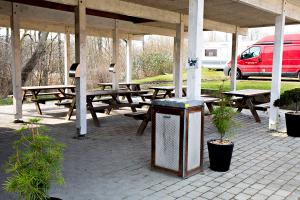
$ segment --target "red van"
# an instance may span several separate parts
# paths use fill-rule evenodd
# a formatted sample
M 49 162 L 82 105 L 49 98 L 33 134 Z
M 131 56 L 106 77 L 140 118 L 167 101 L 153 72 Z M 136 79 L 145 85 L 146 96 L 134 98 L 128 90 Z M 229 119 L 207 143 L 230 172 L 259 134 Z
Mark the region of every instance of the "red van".
M 274 36 L 268 36 L 258 41 L 254 44 L 241 53 L 237 58 L 237 64 L 238 68 L 237 77 L 238 79 L 247 78 L 250 76 L 272 76 L 272 64 L 274 44 Z M 300 34 L 288 34 L 284 36 L 283 60 L 282 63 L 282 77 L 298 77 L 300 82 Z M 230 76 L 231 66 L 231 62 L 228 62 L 224 69 L 224 73 L 226 76 Z

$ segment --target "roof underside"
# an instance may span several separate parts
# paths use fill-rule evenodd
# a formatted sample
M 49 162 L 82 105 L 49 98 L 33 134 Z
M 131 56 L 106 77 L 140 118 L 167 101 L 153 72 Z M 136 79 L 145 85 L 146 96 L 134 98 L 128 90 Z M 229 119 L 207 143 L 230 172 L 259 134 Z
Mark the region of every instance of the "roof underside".
M 231 0 L 205 0 L 204 18 L 217 21 L 224 23 L 235 25 L 247 28 L 254 27 L 273 26 L 275 23 L 275 14 L 243 4 L 237 1 Z M 136 3 L 149 6 L 183 13 L 188 15 L 188 8 L 189 0 L 165 0 L 161 1 L 153 0 L 123 0 L 123 1 Z M 289 0 L 289 2 L 300 7 L 300 0 Z M 286 19 L 286 24 L 293 24 L 297 23 L 295 20 Z
M 21 22 L 23 20 L 24 27 L 40 30 L 49 31 L 53 31 L 63 32 L 66 26 L 70 27 L 74 26 L 74 9 L 77 1 L 73 0 L 45 0 L 41 1 L 31 0 L 0 0 L 0 26 L 9 26 L 9 17 L 11 13 L 10 5 L 10 1 L 22 4 Z M 211 21 L 212 26 L 207 26 L 206 30 L 221 30 L 213 27 L 219 27 L 223 24 L 230 26 L 232 28 L 236 26 L 243 28 L 270 26 L 275 25 L 275 13 L 268 11 L 262 7 L 259 8 L 244 2 L 257 2 L 261 3 L 261 1 L 245 0 L 205 0 L 204 18 Z M 87 11 L 88 16 L 87 21 L 87 26 L 95 31 L 96 36 L 99 30 L 112 30 L 113 19 L 117 19 L 121 21 L 120 30 L 126 33 L 138 35 L 153 34 L 157 34 L 174 36 L 175 32 L 175 24 L 165 20 L 165 22 L 153 20 L 151 17 L 142 17 L 146 15 L 135 16 L 129 9 L 126 15 L 121 12 L 117 13 L 111 12 L 104 9 L 100 10 L 88 8 Z M 120 0 L 113 0 L 110 2 L 128 2 L 132 4 L 151 7 L 183 14 L 188 15 L 189 0 Z M 289 3 L 300 9 L 300 0 L 288 0 Z M 286 24 L 294 24 L 298 22 L 287 17 Z M 274 4 L 275 1 L 280 2 L 280 0 L 269 0 Z M 300 10 L 292 10 L 296 13 L 300 12 Z M 222 30 L 229 32 L 227 28 Z M 154 26 L 156 31 L 151 30 Z M 275 5 L 281 6 L 279 2 Z M 94 0 L 85 0 L 90 1 L 98 2 Z M 268 3 L 268 0 L 261 0 L 264 1 Z M 216 22 L 221 24 L 214 24 Z M 298 17 L 300 19 L 300 14 Z M 31 24 L 36 24 L 31 26 Z M 104 2 L 105 0 L 100 1 Z

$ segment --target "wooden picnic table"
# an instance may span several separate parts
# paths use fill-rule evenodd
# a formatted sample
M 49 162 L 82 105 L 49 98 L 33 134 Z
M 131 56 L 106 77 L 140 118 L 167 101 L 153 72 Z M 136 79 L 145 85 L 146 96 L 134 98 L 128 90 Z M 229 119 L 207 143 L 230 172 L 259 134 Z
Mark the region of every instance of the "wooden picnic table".
M 241 112 L 243 108 L 244 109 L 249 109 L 251 112 L 256 122 L 261 122 L 260 118 L 257 112 L 258 108 L 258 104 L 255 102 L 255 98 L 260 97 L 264 99 L 266 101 L 264 102 L 269 102 L 270 96 L 270 90 L 266 90 L 250 89 L 246 89 L 242 90 L 232 91 L 227 92 L 223 92 L 225 95 L 233 97 L 241 97 L 242 99 L 238 101 L 236 101 L 236 105 L 234 105 L 238 108 L 238 112 Z
M 40 107 L 40 103 L 44 103 L 47 101 L 51 101 L 56 100 L 60 101 L 64 99 L 67 99 L 68 97 L 66 94 L 66 89 L 70 89 L 73 93 L 75 90 L 75 86 L 73 85 L 50 85 L 48 86 L 26 86 L 22 87 L 23 94 L 22 103 L 23 103 L 26 98 L 30 96 L 32 101 L 34 102 L 37 110 L 40 115 L 42 115 L 42 112 Z M 47 96 L 44 98 L 39 98 L 37 97 L 42 97 L 40 96 Z M 43 91 L 43 93 L 40 92 Z
M 132 90 L 141 90 L 140 84 L 138 83 L 126 82 L 122 82 L 124 83 L 119 83 L 119 86 L 124 86 L 127 88 L 125 89 Z M 97 83 L 99 84 L 97 85 L 102 87 L 102 90 L 105 90 L 108 86 L 111 89 L 113 85 L 113 83 Z
M 136 107 L 140 104 L 135 104 L 132 99 L 132 95 L 143 94 L 150 92 L 146 90 L 135 91 L 123 90 L 92 90 L 94 91 L 89 91 L 86 93 L 86 97 L 87 107 L 89 110 L 92 116 L 95 126 L 99 127 L 100 125 L 99 121 L 96 114 L 99 110 L 107 108 L 108 109 L 118 108 L 123 107 L 130 107 L 132 111 L 132 112 L 136 112 Z M 106 95 L 108 95 L 112 97 L 111 101 L 109 101 L 107 106 L 103 106 L 103 105 L 99 107 L 98 108 L 93 106 L 93 101 L 96 96 L 100 97 Z M 68 121 L 71 117 L 74 109 L 75 109 L 76 105 L 76 95 L 77 94 L 73 93 L 68 94 L 73 96 L 71 105 L 68 112 L 67 117 Z M 125 103 L 120 101 L 118 97 L 120 96 L 125 96 L 127 100 L 127 102 Z
M 170 98 L 174 97 L 172 96 L 172 92 L 175 90 L 175 86 L 157 86 L 155 87 L 150 87 L 149 89 L 155 90 L 154 91 L 154 92 L 152 96 L 152 100 L 156 99 L 160 91 L 164 92 L 163 93 L 163 98 L 166 98 L 168 96 Z M 183 88 L 182 86 L 182 91 L 184 96 L 186 96 L 186 86 L 184 86 Z
M 141 105 L 145 106 L 149 106 L 149 107 L 146 113 L 144 113 L 142 120 L 143 118 L 143 120 L 139 127 L 137 131 L 137 135 L 142 135 L 148 124 L 151 119 L 151 102 L 147 101 L 149 102 L 140 102 Z M 221 99 L 213 97 L 202 96 L 201 99 L 208 108 L 211 114 L 213 110 L 213 104 Z M 142 116 L 142 113 L 141 114 Z

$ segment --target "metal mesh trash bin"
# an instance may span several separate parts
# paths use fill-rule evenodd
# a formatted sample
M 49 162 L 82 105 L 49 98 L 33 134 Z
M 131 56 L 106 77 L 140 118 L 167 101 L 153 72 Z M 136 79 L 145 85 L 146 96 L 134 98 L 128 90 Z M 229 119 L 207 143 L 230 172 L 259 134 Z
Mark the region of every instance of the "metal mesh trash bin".
M 152 104 L 152 152 L 151 167 L 154 169 L 159 169 L 168 172 L 174 173 L 181 177 L 187 177 L 199 172 L 202 170 L 203 162 L 203 125 L 204 119 L 203 102 L 199 100 L 175 99 L 165 99 L 163 100 L 155 100 Z

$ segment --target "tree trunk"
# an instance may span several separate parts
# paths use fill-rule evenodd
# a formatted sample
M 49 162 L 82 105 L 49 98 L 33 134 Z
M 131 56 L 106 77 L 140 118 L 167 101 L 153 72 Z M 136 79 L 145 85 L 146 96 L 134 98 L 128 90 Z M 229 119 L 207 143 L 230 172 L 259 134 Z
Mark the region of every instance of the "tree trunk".
M 49 33 L 47 32 L 41 32 L 40 35 L 38 44 L 34 52 L 29 60 L 25 65 L 22 70 L 22 84 L 23 86 L 26 82 L 29 76 L 29 75 L 33 70 L 36 66 L 41 56 L 42 57 L 46 52 L 46 44 L 47 38 Z

